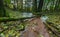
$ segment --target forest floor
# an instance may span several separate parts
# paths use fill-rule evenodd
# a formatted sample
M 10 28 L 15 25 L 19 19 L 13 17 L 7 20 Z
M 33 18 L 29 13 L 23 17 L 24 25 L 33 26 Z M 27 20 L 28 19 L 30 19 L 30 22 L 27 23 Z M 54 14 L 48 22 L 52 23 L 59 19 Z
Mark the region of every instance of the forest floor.
M 56 13 L 53 12 L 52 14 L 46 13 L 48 14 L 44 14 L 48 17 L 47 21 L 51 22 L 59 26 L 60 28 L 60 12 L 54 12 Z M 21 12 L 19 11 L 15 11 L 10 9 L 6 9 L 6 11 L 10 18 L 22 18 Z
M 5 22 L 7 23 L 1 22 L 0 25 L 0 36 L 3 37 L 10 37 L 8 36 L 13 37 L 19 37 L 20 35 L 20 34 L 19 30 L 22 29 L 23 29 L 23 24 L 26 25 L 26 23 L 20 23 L 20 21 L 11 21 L 9 22 Z M 55 24 L 53 25 L 56 25 L 56 27 L 60 28 L 60 20 L 60 15 L 55 13 L 55 14 L 50 15 L 48 14 L 45 15 L 48 16 L 49 19 L 46 20 Z M 21 18 L 22 16 L 20 12 L 19 11 L 15 11 L 8 9 L 6 9 L 7 14 L 6 12 L 6 14 L 11 18 Z M 59 33 L 60 31 L 60 30 L 59 28 Z M 4 32 L 1 32 L 2 31 Z

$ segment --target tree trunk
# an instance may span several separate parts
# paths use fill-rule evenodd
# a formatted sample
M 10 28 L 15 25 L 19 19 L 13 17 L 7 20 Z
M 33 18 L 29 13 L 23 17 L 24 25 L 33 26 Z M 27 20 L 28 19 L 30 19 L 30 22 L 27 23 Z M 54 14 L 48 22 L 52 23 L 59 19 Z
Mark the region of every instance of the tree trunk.
M 55 6 L 55 11 L 60 11 L 60 6 L 59 8 L 60 2 L 60 0 L 57 0 Z
M 6 16 L 6 12 L 4 8 L 3 0 L 0 0 L 0 17 L 2 17 Z
M 13 10 L 17 10 L 17 2 L 18 1 L 14 0 L 13 9 Z
M 18 1 L 20 0 L 16 0 L 17 4 L 17 10 L 18 8 Z
M 23 11 L 23 0 L 20 0 L 20 11 Z
M 39 2 L 36 12 L 32 13 L 35 15 L 39 17 L 41 15 L 43 4 L 44 0 L 39 0 Z
M 40 0 L 39 3 L 37 11 L 40 12 L 42 11 L 43 1 L 44 0 Z
M 37 10 L 37 0 L 33 0 L 33 11 L 36 12 Z

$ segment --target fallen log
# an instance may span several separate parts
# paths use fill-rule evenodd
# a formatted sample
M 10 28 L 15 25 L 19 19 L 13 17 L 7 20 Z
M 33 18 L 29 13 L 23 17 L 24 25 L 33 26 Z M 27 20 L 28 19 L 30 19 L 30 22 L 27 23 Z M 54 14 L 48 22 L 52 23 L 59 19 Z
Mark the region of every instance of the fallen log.
M 4 17 L 0 17 L 0 22 L 4 22 L 11 21 L 15 21 L 22 20 L 20 21 L 27 19 L 33 18 L 34 17 L 30 17 L 18 18 L 14 18 Z
M 50 24 L 45 23 L 45 24 L 50 31 L 55 35 L 59 37 L 60 37 L 60 33 L 54 28 L 56 27 L 50 26 Z

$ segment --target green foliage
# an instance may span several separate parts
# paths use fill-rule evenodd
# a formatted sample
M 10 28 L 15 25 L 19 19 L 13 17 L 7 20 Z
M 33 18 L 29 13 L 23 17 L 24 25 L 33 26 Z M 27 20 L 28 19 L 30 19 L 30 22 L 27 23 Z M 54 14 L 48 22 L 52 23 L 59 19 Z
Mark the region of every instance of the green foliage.
M 4 2 L 10 4 L 11 2 L 11 0 L 4 0 Z
M 0 36 L 5 37 L 10 37 L 8 36 L 15 37 L 19 37 L 20 35 L 20 30 L 24 29 L 24 25 L 26 24 L 22 23 L 18 22 L 20 21 L 12 21 L 8 22 L 5 22 L 7 23 L 1 22 L 0 25 L 0 30 L 1 28 L 0 32 Z M 2 31 L 3 31 L 3 32 L 2 33 Z

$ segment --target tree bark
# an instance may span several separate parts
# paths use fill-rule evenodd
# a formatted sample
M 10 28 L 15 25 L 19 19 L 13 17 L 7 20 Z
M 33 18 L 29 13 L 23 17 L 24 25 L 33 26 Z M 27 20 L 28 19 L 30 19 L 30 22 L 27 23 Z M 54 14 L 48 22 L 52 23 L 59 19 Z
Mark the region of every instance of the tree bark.
M 40 12 L 42 11 L 43 3 L 44 0 L 40 0 L 39 3 L 37 11 Z
M 37 0 L 33 0 L 33 11 L 36 12 L 37 10 Z
M 6 12 L 4 8 L 3 0 L 0 0 L 0 17 L 2 17 L 6 16 Z

